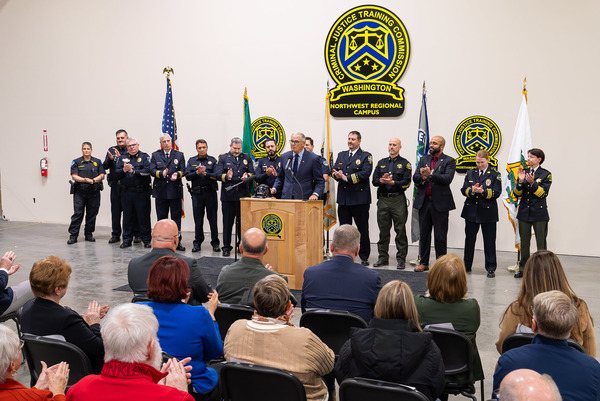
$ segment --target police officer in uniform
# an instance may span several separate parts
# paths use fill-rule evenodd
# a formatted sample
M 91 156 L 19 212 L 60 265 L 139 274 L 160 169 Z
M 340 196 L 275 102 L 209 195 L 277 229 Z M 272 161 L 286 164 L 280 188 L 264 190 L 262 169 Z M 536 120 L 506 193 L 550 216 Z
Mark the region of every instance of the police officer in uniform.
M 121 197 L 123 213 L 123 241 L 120 247 L 125 248 L 132 246 L 133 234 L 133 225 L 135 215 L 139 224 L 140 232 L 140 236 L 145 248 L 151 248 L 151 231 L 150 214 L 151 210 L 150 195 L 151 191 L 150 184 L 150 156 L 143 152 L 139 151 L 139 144 L 137 139 L 131 137 L 127 139 L 127 152 L 121 155 L 117 160 L 115 174 L 119 181 L 119 188 L 121 192 Z
M 258 184 L 266 184 L 270 190 L 273 186 L 277 177 L 281 172 L 282 167 L 281 164 L 281 158 L 276 154 L 277 146 L 274 139 L 267 139 L 264 143 L 267 154 L 268 155 L 258 160 L 257 166 L 255 170 L 256 175 L 254 180 Z M 276 198 L 281 198 L 281 191 L 277 191 L 275 195 Z
M 339 224 L 352 224 L 353 219 L 361 235 L 359 255 L 362 265 L 369 266 L 370 245 L 369 232 L 369 212 L 371 200 L 371 195 L 369 181 L 373 167 L 371 154 L 360 149 L 361 135 L 358 131 L 351 131 L 348 135 L 348 141 L 349 151 L 344 151 L 339 153 L 333 168 L 333 176 L 339 183 L 337 196 Z
M 108 242 L 111 244 L 119 242 L 122 231 L 121 226 L 121 216 L 122 212 L 121 201 L 121 197 L 117 179 L 115 175 L 115 170 L 116 162 L 120 155 L 126 153 L 126 142 L 128 135 L 124 129 L 119 129 L 116 133 L 116 146 L 110 147 L 107 152 L 103 165 L 104 169 L 109 172 L 107 176 L 107 181 L 110 188 L 111 214 L 112 228 L 111 237 Z M 140 231 L 136 227 L 135 232 Z M 137 227 L 137 222 L 134 226 Z
M 407 203 L 405 192 L 411 183 L 412 168 L 410 163 L 398 154 L 401 148 L 401 139 L 393 138 L 389 140 L 388 149 L 389 157 L 382 159 L 375 165 L 372 182 L 377 189 L 377 221 L 379 229 L 378 254 L 378 259 L 373 266 L 377 267 L 390 264 L 388 251 L 390 239 L 390 229 L 394 224 L 396 251 L 397 269 L 404 269 L 406 257 L 408 252 L 408 241 L 406 231 L 406 223 L 408 215 Z
M 217 200 L 217 192 L 218 188 L 216 172 L 217 161 L 214 157 L 207 155 L 208 147 L 207 142 L 203 139 L 197 139 L 196 144 L 197 156 L 191 157 L 188 161 L 185 176 L 187 180 L 192 182 L 192 186 L 189 190 L 192 198 L 192 202 L 195 225 L 195 237 L 192 252 L 199 252 L 204 238 L 203 224 L 205 212 L 206 211 L 211 233 L 211 245 L 214 252 L 220 252 L 220 242 L 218 237 L 217 214 L 218 205 Z
M 242 145 L 242 141 L 238 136 L 231 139 L 230 148 L 230 152 L 220 155 L 217 165 L 216 171 L 217 179 L 223 182 L 221 189 L 221 196 L 223 219 L 223 256 L 229 256 L 232 249 L 231 242 L 232 231 L 234 222 L 236 223 L 236 243 L 240 238 L 240 198 L 246 197 L 250 197 L 249 182 L 254 175 L 254 169 L 253 162 L 250 156 L 241 152 Z
M 181 228 L 182 206 L 183 189 L 182 178 L 185 173 L 185 158 L 183 153 L 172 148 L 172 141 L 171 136 L 167 134 L 163 134 L 160 138 L 161 149 L 152 153 L 150 168 L 150 173 L 154 178 L 153 182 L 152 195 L 155 199 L 155 206 L 158 220 L 168 219 L 170 210 L 170 217 L 177 225 L 179 232 L 179 242 L 176 249 L 181 252 L 186 251 L 181 242 Z
M 73 195 L 74 213 L 71 218 L 71 222 L 68 230 L 70 237 L 66 244 L 72 244 L 76 243 L 83 217 L 85 211 L 86 219 L 84 231 L 86 241 L 95 242 L 93 235 L 95 228 L 95 224 L 100 205 L 100 192 L 103 188 L 102 181 L 104 179 L 105 171 L 101 160 L 91 156 L 92 150 L 92 146 L 90 142 L 83 142 L 82 147 L 82 157 L 73 160 L 71 166 L 71 175 L 73 182 Z
M 481 225 L 484 243 L 485 268 L 488 278 L 494 278 L 497 265 L 496 258 L 496 228 L 498 217 L 497 199 L 501 193 L 502 189 L 500 173 L 489 167 L 489 153 L 485 150 L 479 150 L 476 155 L 476 168 L 467 171 L 461 193 L 466 197 L 461 216 L 465 219 L 465 235 L 464 260 L 467 273 L 471 271 L 477 234 Z
M 541 166 L 545 159 L 545 153 L 540 149 L 534 148 L 528 151 L 528 158 L 527 163 L 530 167 L 525 170 L 520 167 L 518 170 L 518 181 L 513 191 L 513 196 L 520 199 L 517 215 L 519 229 L 519 233 L 521 240 L 521 257 L 519 263 L 519 271 L 513 277 L 521 279 L 526 261 L 529 259 L 530 253 L 531 229 L 535 231 L 536 242 L 538 250 L 547 249 L 547 245 L 546 241 L 547 235 L 549 216 L 546 199 L 552 182 L 552 174 Z

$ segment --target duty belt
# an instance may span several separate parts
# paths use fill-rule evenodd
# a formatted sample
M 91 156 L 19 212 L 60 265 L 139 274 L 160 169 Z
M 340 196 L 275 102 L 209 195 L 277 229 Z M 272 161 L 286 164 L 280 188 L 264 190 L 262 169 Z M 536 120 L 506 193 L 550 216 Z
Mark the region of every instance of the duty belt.
M 189 190 L 190 193 L 200 193 L 214 191 L 214 188 L 211 186 L 198 186 L 194 187 L 191 187 Z
M 397 192 L 393 192 L 391 193 L 382 193 L 378 194 L 378 197 L 391 198 L 399 196 L 403 194 L 404 193 Z

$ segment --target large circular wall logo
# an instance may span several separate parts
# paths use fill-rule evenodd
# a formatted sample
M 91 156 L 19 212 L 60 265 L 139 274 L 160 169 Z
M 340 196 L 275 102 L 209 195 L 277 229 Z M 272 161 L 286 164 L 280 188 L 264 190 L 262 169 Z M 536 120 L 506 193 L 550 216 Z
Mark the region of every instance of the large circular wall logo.
M 498 162 L 493 156 L 498 152 L 501 142 L 501 133 L 499 128 L 494 121 L 487 117 L 478 115 L 466 118 L 458 125 L 454 133 L 453 140 L 455 149 L 460 156 L 457 160 L 456 169 L 459 172 L 464 173 L 476 166 L 475 160 L 476 154 L 479 150 L 487 150 L 490 155 L 489 164 L 495 169 L 497 169 Z
M 275 142 L 277 147 L 277 154 L 279 156 L 285 144 L 285 133 L 283 127 L 276 119 L 269 117 L 260 117 L 251 124 L 253 143 L 253 148 L 252 153 L 256 161 L 257 160 L 266 156 L 267 156 L 265 148 L 265 141 L 272 138 Z
M 410 44 L 408 34 L 403 23 L 394 13 L 380 6 L 364 5 L 352 9 L 343 14 L 330 29 L 325 46 L 325 59 L 328 71 L 338 85 L 330 91 L 330 115 L 337 117 L 391 117 L 400 116 L 404 110 L 404 89 L 395 84 L 405 71 L 410 56 Z

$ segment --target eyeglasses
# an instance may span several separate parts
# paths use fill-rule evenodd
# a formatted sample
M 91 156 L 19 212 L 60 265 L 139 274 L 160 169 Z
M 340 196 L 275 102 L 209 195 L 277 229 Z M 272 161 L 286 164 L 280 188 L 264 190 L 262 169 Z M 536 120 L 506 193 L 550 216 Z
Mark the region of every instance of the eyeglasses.
M 292 144 L 297 144 L 301 143 L 301 141 L 295 140 L 290 140 L 289 142 Z
M 128 144 L 127 146 L 128 148 L 131 147 L 139 146 L 139 144 L 137 143 L 135 144 Z

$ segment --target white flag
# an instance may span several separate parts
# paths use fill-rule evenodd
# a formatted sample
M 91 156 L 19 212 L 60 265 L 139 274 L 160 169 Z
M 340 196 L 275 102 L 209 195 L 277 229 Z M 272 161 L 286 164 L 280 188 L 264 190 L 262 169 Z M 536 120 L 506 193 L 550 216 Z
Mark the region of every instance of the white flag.
M 526 163 L 528 151 L 532 148 L 531 133 L 527 105 L 526 90 L 524 90 L 520 109 L 506 166 L 506 170 L 503 174 L 502 189 L 502 200 L 507 211 L 515 233 L 515 247 L 520 249 L 520 240 L 518 228 L 518 223 L 516 218 L 519 201 L 512 193 L 516 185 L 518 179 L 517 172 L 520 166 L 524 169 L 528 168 Z

